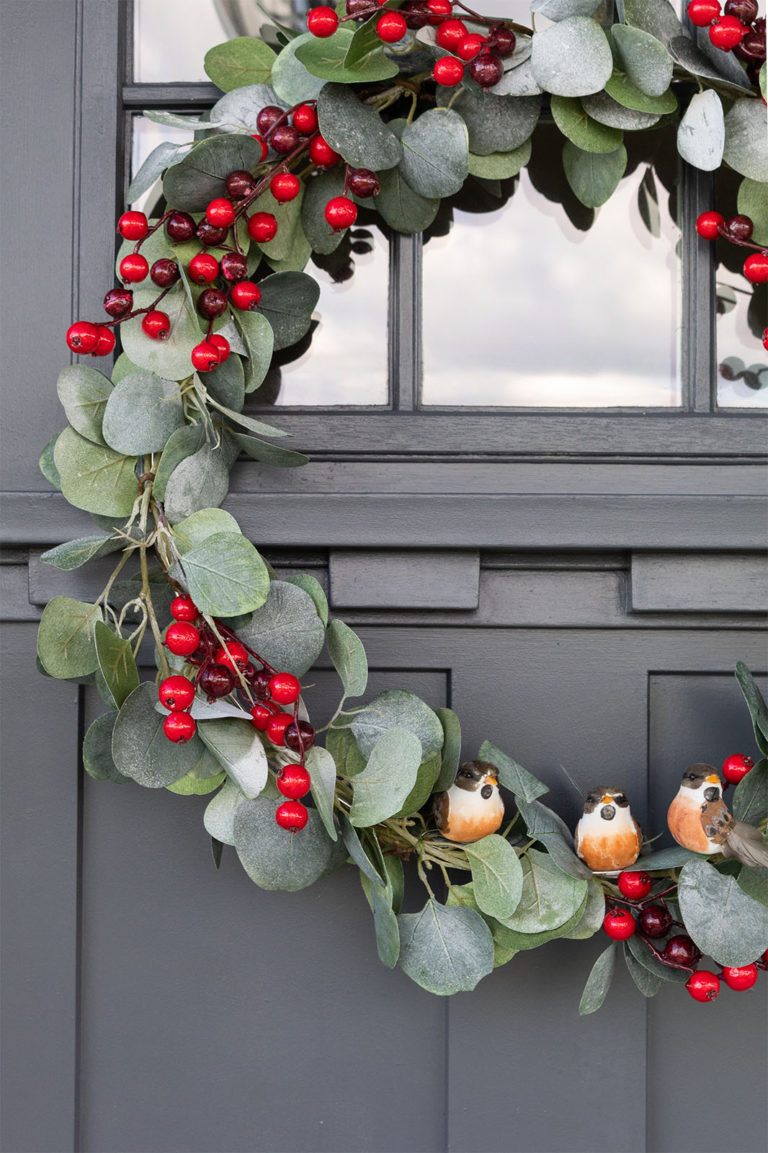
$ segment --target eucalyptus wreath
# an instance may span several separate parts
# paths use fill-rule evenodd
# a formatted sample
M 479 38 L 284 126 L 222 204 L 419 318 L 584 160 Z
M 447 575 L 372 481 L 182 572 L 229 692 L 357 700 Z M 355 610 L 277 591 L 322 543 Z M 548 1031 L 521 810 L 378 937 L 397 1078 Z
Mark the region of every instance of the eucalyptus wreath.
M 429 228 L 445 199 L 474 184 L 501 198 L 530 158 L 537 124 L 555 120 L 565 180 L 582 205 L 594 210 L 614 192 L 628 164 L 624 139 L 676 121 L 678 150 L 686 161 L 708 171 L 726 165 L 740 176 L 736 218 L 710 212 L 700 229 L 750 247 L 756 269 L 768 262 L 768 148 L 765 137 L 765 63 L 732 55 L 682 24 L 667 0 L 623 0 L 615 22 L 592 0 L 534 0 L 530 27 L 480 16 L 459 3 L 342 0 L 337 9 L 313 9 L 306 34 L 269 24 L 260 38 L 242 37 L 210 49 L 205 70 L 224 94 L 202 118 L 147 112 L 158 123 L 189 130 L 189 144 L 162 143 L 145 161 L 128 191 L 128 204 L 147 194 L 154 212 L 127 209 L 118 222 L 117 286 L 105 295 L 106 321 L 75 321 L 66 338 L 78 356 L 111 354 L 119 331 L 121 348 L 110 377 L 78 359 L 58 376 L 58 393 L 69 423 L 41 453 L 41 471 L 72 505 L 91 514 L 99 531 L 50 549 L 42 560 L 67 571 L 112 554 L 117 565 L 94 603 L 57 596 L 43 610 L 37 641 L 41 672 L 96 687 L 107 709 L 85 733 L 82 765 L 92 778 L 210 797 L 203 817 L 217 863 L 232 845 L 250 879 L 265 889 L 299 890 L 351 862 L 371 908 L 379 957 L 437 995 L 471 989 L 496 966 L 553 939 L 587 939 L 603 927 L 612 939 L 589 975 L 580 1011 L 592 1012 L 605 997 L 619 948 L 641 993 L 652 996 L 665 981 L 688 980 L 692 995 L 711 1000 L 712 984 L 692 984 L 702 953 L 728 971 L 747 968 L 741 989 L 767 960 L 768 901 L 764 870 L 678 848 L 642 853 L 634 869 L 593 872 L 576 853 L 570 829 L 541 799 L 548 787 L 488 740 L 468 766 L 484 765 L 508 804 L 494 831 L 473 839 L 450 836 L 435 814 L 465 768 L 459 716 L 448 707 L 434 710 L 412 692 L 395 688 L 364 702 L 369 670 L 361 638 L 330 613 L 323 588 L 310 574 L 279 579 L 223 505 L 232 465 L 242 453 L 267 466 L 300 467 L 308 458 L 283 444 L 284 431 L 243 409 L 274 366 L 309 336 L 320 289 L 305 267 L 332 257 L 363 209 L 390 229 L 412 234 Z M 768 709 L 746 667 L 736 671 L 750 711 L 761 761 L 745 759 L 732 802 L 735 817 L 764 829 L 768 812 Z M 310 722 L 311 692 L 301 682 L 325 648 L 342 684 L 338 708 L 318 727 Z M 137 662 L 153 648 L 157 680 L 141 680 Z M 403 905 L 406 878 L 426 894 Z M 760 26 L 752 12 L 748 30 L 759 54 Z

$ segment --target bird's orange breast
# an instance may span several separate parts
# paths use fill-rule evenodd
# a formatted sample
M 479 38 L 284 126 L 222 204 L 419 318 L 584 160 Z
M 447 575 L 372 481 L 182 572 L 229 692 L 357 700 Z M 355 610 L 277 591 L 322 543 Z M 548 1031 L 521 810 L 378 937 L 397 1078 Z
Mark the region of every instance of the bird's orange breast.
M 463 815 L 451 813 L 447 822 L 441 828 L 441 833 L 444 838 L 459 842 L 468 842 L 478 840 L 496 831 L 501 825 L 504 813 L 495 806 L 488 806 L 489 812 L 476 815 Z
M 639 855 L 640 845 L 640 837 L 637 831 L 628 830 L 621 833 L 607 831 L 606 834 L 588 833 L 580 838 L 578 850 L 580 856 L 592 871 L 612 871 L 624 869 L 633 864 Z
M 668 810 L 667 821 L 670 832 L 679 845 L 695 852 L 704 853 L 710 852 L 709 842 L 702 825 L 701 812 L 697 803 L 689 804 L 678 796 L 672 802 Z

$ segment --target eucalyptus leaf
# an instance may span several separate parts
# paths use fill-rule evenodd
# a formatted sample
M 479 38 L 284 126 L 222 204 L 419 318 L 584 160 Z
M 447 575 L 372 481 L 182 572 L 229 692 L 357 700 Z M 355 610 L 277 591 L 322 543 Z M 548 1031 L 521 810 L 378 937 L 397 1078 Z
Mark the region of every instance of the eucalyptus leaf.
M 357 866 L 361 873 L 369 879 L 376 887 L 386 888 L 386 880 L 379 873 L 366 852 L 357 831 L 344 813 L 340 813 L 339 818 L 341 828 L 343 844 L 351 859 Z M 376 835 L 372 832 L 371 837 Z
M 221 97 L 213 107 L 210 114 L 212 121 L 232 124 L 251 134 L 258 134 L 258 114 L 265 106 L 283 106 L 287 109 L 288 105 L 281 99 L 270 85 L 258 83 L 234 88 Z
M 244 403 L 244 376 L 243 363 L 239 356 L 230 354 L 226 359 L 210 372 L 206 374 L 206 387 L 213 398 L 223 405 L 236 411 L 240 411 Z
M 268 82 L 276 55 L 274 51 L 260 39 L 250 36 L 240 36 L 212 48 L 204 56 L 204 70 L 215 85 L 225 92 L 248 85 Z
M 219 508 L 207 508 L 198 511 L 187 518 L 176 523 L 173 530 L 177 549 L 183 555 L 212 535 L 223 532 L 232 533 L 240 532 L 239 524 L 231 514 Z
M 742 662 L 737 662 L 735 669 L 735 675 L 747 705 L 753 725 L 756 743 L 761 752 L 768 755 L 768 707 L 753 677 L 746 665 Z
M 192 374 L 191 351 L 203 338 L 198 319 L 191 307 L 182 283 L 178 282 L 162 300 L 162 311 L 168 316 L 171 326 L 169 334 L 164 340 L 151 339 L 142 329 L 142 316 L 137 316 L 121 324 L 121 338 L 125 352 L 138 368 L 167 380 L 179 381 Z M 134 307 L 140 309 L 149 307 L 156 298 L 158 290 L 154 287 L 140 287 L 134 290 Z
M 172 524 L 189 517 L 198 510 L 216 507 L 221 504 L 227 494 L 229 486 L 229 471 L 221 447 L 205 444 L 202 448 L 184 458 L 176 465 L 165 483 L 165 513 Z
M 576 97 L 597 92 L 603 88 L 613 71 L 613 58 L 609 42 L 597 21 L 586 15 L 576 15 L 562 20 L 534 34 L 532 44 L 531 67 L 537 83 L 545 90 L 554 95 Z
M 351 778 L 357 775 L 365 769 L 366 762 L 353 735 L 348 728 L 333 728 L 326 734 L 326 746 L 334 758 L 339 773 Z
M 139 676 L 131 645 L 128 640 L 118 636 L 110 627 L 101 621 L 96 621 L 94 628 L 94 640 L 96 648 L 99 669 L 103 677 L 112 703 L 116 709 L 120 709 L 127 698 L 139 684 Z
M 245 434 L 235 433 L 234 438 L 237 445 L 250 457 L 269 467 L 285 467 L 290 468 L 303 466 L 308 463 L 310 458 L 299 452 Z
M 490 762 L 498 769 L 500 783 L 517 797 L 529 802 L 534 801 L 550 789 L 529 772 L 489 742 L 485 740 L 479 749 L 478 758 Z
M 559 21 L 569 17 L 579 15 L 588 16 L 592 14 L 598 6 L 600 0 L 533 0 L 530 9 L 538 15 L 552 21 Z
M 594 877 L 587 882 L 587 900 L 584 908 L 576 924 L 566 932 L 562 933 L 563 938 L 578 940 L 587 939 L 601 929 L 605 913 L 605 896 L 600 882 Z
M 764 183 L 746 178 L 740 183 L 737 200 L 738 213 L 749 216 L 752 220 L 754 227 L 752 237 L 753 243 L 768 246 L 768 189 Z
M 205 444 L 205 435 L 203 427 L 197 424 L 190 424 L 177 429 L 169 438 L 162 452 L 155 471 L 155 478 L 153 484 L 153 495 L 161 501 L 165 500 L 167 482 L 175 469 L 182 461 L 196 453 Z
M 730 966 L 741 966 L 750 964 L 768 948 L 768 908 L 750 898 L 739 886 L 735 877 L 723 875 L 706 861 L 695 861 L 682 866 L 678 884 L 678 895 L 681 917 L 689 934 L 701 950 L 721 965 Z
M 400 142 L 375 109 L 360 102 L 358 92 L 345 85 L 331 83 L 324 86 L 318 97 L 317 112 L 320 131 L 324 139 L 353 167 L 362 167 L 378 172 L 398 165 L 403 153 Z
M 100 781 L 108 780 L 114 783 L 127 783 L 128 778 L 119 772 L 114 764 L 111 748 L 113 730 L 117 714 L 113 710 L 96 719 L 89 727 L 85 735 L 82 751 L 83 767 L 92 779 Z
M 680 846 L 674 846 L 638 857 L 636 866 L 646 871 L 666 871 L 674 868 L 678 868 L 690 861 L 701 860 L 702 856 Z
M 299 102 L 316 99 L 324 86 L 325 80 L 320 78 L 307 68 L 297 56 L 297 51 L 305 45 L 310 45 L 317 40 L 312 33 L 306 32 L 298 36 L 283 48 L 273 65 L 272 74 L 272 84 L 279 99 L 287 105 L 292 106 Z
M 198 768 L 166 787 L 168 791 L 178 795 L 187 796 L 200 796 L 215 792 L 226 778 L 225 771 L 217 769 L 216 762 L 211 758 L 212 764 L 208 766 L 214 770 L 210 776 L 202 775 L 204 770 Z
M 430 898 L 420 913 L 400 914 L 398 918 L 401 945 L 399 963 L 408 976 L 427 991 L 440 995 L 450 995 L 457 992 L 473 990 L 481 979 L 492 971 L 494 958 L 493 943 L 490 931 L 480 915 L 472 909 L 460 907 L 447 907 Z
M 258 732 L 250 722 L 250 718 L 237 719 L 231 718 L 199 722 L 197 731 L 201 739 L 227 774 L 237 785 L 245 797 L 252 800 L 262 792 L 269 776 L 266 753 Z
M 469 174 L 483 179 L 502 180 L 517 175 L 530 159 L 532 147 L 529 139 L 518 148 L 510 152 L 481 156 L 469 153 Z
M 351 29 L 340 27 L 332 36 L 320 39 L 309 34 L 299 37 L 291 45 L 297 58 L 313 76 L 343 84 L 376 82 L 396 76 L 399 70 L 397 64 L 380 49 L 375 50 L 349 68 L 346 64 L 346 57 L 354 34 Z M 278 78 L 273 71 L 273 83 L 278 86 Z
M 626 24 L 642 30 L 654 36 L 666 45 L 674 38 L 683 35 L 683 28 L 672 4 L 665 0 L 624 0 L 624 11 Z
M 762 758 L 751 769 L 736 787 L 733 795 L 732 806 L 733 815 L 740 821 L 744 821 L 753 825 L 760 823 L 768 816 L 768 758 Z
M 739 74 L 731 71 L 731 67 L 721 62 L 714 66 L 711 59 L 695 45 L 687 35 L 680 35 L 671 39 L 667 44 L 668 49 L 675 62 L 695 77 L 705 79 L 715 83 L 721 93 L 730 97 L 740 98 L 749 83 L 745 73 L 739 69 L 741 80 L 733 78 Z M 724 58 L 727 53 L 719 53 Z M 728 71 L 728 76 L 723 74 Z
M 306 753 L 305 764 L 310 776 L 311 795 L 327 833 L 333 841 L 337 841 L 338 835 L 334 820 L 334 808 L 336 777 L 336 764 L 331 754 L 321 746 L 315 745 Z
M 520 933 L 535 933 L 559 928 L 572 918 L 585 902 L 587 895 L 587 880 L 570 877 L 552 864 L 547 854 L 531 848 L 522 858 L 523 882 L 522 895 L 514 913 L 501 921 L 506 927 Z
M 345 696 L 357 697 L 365 692 L 368 679 L 368 664 L 364 647 L 356 633 L 340 620 L 332 620 L 327 631 L 327 641 L 328 651 L 334 666 L 342 681 Z
M 267 317 L 258 312 L 238 312 L 235 322 L 245 344 L 248 358 L 245 365 L 245 392 L 250 393 L 262 384 L 270 365 L 274 348 L 274 333 Z
M 77 569 L 91 560 L 125 549 L 127 542 L 123 539 L 114 537 L 108 534 L 94 534 L 95 535 L 80 538 L 61 544 L 41 554 L 39 559 L 44 562 L 62 570 L 69 571 Z
M 300 573 L 285 578 L 285 583 L 292 584 L 306 592 L 313 602 L 318 615 L 325 628 L 328 624 L 329 610 L 326 596 L 322 587 L 315 577 L 305 573 Z
M 234 845 L 234 818 L 237 807 L 241 801 L 245 799 L 237 785 L 233 780 L 226 778 L 222 788 L 206 807 L 203 818 L 204 826 L 209 835 L 224 844 Z
M 530 41 L 528 41 L 529 51 L 525 59 L 516 66 L 505 71 L 500 81 L 488 91 L 494 95 L 501 95 L 521 97 L 534 96 L 541 96 L 543 91 L 534 78 L 530 57 Z
M 630 975 L 636 986 L 643 996 L 650 997 L 656 995 L 664 983 L 662 978 L 652 973 L 638 962 L 628 947 L 628 943 L 624 942 L 623 954 Z
M 566 921 L 552 929 L 546 929 L 535 932 L 522 932 L 509 928 L 502 922 L 494 920 L 491 926 L 495 947 L 516 952 L 533 950 L 551 941 L 566 937 L 581 924 L 588 902 L 588 895 L 585 893 L 581 902 L 573 911 Z
M 60 434 L 57 434 L 49 440 L 41 452 L 38 462 L 38 466 L 40 471 L 43 476 L 56 490 L 61 491 L 61 478 L 54 462 L 54 452 L 57 439 Z
M 523 887 L 523 870 L 515 851 L 505 839 L 497 834 L 492 834 L 463 847 L 471 867 L 475 898 L 480 909 L 483 913 L 502 921 L 513 915 L 521 899 Z
M 419 738 L 424 760 L 429 759 L 442 748 L 443 736 L 442 725 L 434 712 L 419 698 L 407 691 L 396 689 L 382 692 L 354 717 L 350 727 L 364 756 L 369 757 L 382 734 L 395 727 L 408 729 Z
M 690 974 L 666 965 L 657 958 L 647 941 L 640 934 L 635 933 L 625 943 L 628 950 L 639 964 L 662 981 L 673 983 L 684 983 Z
M 102 431 L 103 417 L 107 402 L 113 390 L 112 384 L 103 374 L 88 366 L 80 364 L 66 366 L 60 373 L 57 382 L 57 392 L 70 424 L 82 437 L 102 446 L 105 442 Z
M 157 690 L 153 682 L 144 682 L 134 689 L 121 708 L 116 721 L 112 741 L 112 755 L 118 771 L 145 787 L 154 788 L 165 787 L 189 773 L 206 754 L 205 748 L 196 734 L 185 743 L 175 743 L 168 740 L 163 731 L 164 716 L 155 711 Z
M 218 617 L 231 617 L 257 609 L 266 601 L 269 591 L 269 576 L 263 560 L 252 544 L 241 533 L 221 532 L 208 537 L 185 554 L 182 562 L 190 595 L 201 612 Z
M 174 381 L 163 379 L 151 372 L 139 372 L 124 377 L 110 394 L 104 410 L 102 431 L 104 439 L 111 448 L 128 456 L 161 452 L 172 434 L 184 425 L 184 415 L 178 384 Z
M 345 168 L 339 164 L 316 175 L 307 181 L 302 208 L 302 225 L 314 252 L 327 256 L 335 250 L 344 238 L 345 232 L 333 230 L 325 218 L 325 207 L 330 200 L 344 193 L 345 183 Z
M 147 157 L 133 177 L 126 194 L 126 203 L 132 204 L 149 191 L 166 170 L 174 164 L 180 162 L 193 146 L 193 142 L 186 144 L 173 143 L 169 141 L 162 141 Z
M 752 867 L 742 866 L 737 878 L 739 886 L 749 897 L 765 906 L 768 906 L 768 867 Z
M 610 127 L 625 130 L 642 130 L 653 126 L 660 120 L 660 114 L 642 111 L 624 106 L 604 91 L 581 98 L 582 107 L 593 120 Z
M 54 460 L 61 477 L 63 495 L 70 504 L 89 512 L 122 518 L 129 517 L 138 494 L 138 482 L 135 474 L 136 458 L 122 455 L 105 446 L 97 445 L 83 438 L 72 429 L 67 428 L 59 436 L 54 451 Z
M 249 135 L 227 133 L 210 137 L 200 142 L 177 164 L 168 169 L 163 180 L 163 193 L 167 203 L 187 212 L 204 211 L 211 199 L 227 195 L 225 181 L 230 172 L 237 170 L 252 170 L 261 160 L 263 146 Z
M 591 119 L 578 99 L 553 95 L 551 99 L 551 109 L 554 120 L 561 132 L 580 149 L 590 152 L 604 153 L 614 151 L 622 144 L 623 134 L 621 130 L 609 127 Z
M 459 766 L 461 751 L 461 731 L 460 720 L 454 711 L 448 708 L 441 708 L 435 711 L 443 729 L 443 746 L 441 754 L 441 768 L 434 785 L 434 791 L 438 792 L 446 790 L 454 783 Z
M 438 104 L 451 102 L 451 108 L 461 116 L 467 126 L 469 150 L 478 155 L 509 152 L 519 147 L 530 138 L 539 119 L 541 104 L 541 96 L 523 96 L 512 99 L 483 91 L 470 81 L 465 81 L 457 97 L 455 89 L 437 88 Z
M 655 36 L 641 29 L 621 24 L 614 24 L 611 30 L 612 38 L 618 49 L 625 72 L 630 81 L 645 94 L 649 96 L 660 96 L 667 91 L 672 79 L 673 61 L 663 43 Z
M 317 812 L 313 809 L 308 809 L 308 822 L 299 835 L 294 835 L 279 826 L 275 818 L 277 803 L 265 797 L 260 797 L 255 800 L 242 800 L 235 811 L 233 826 L 234 845 L 244 870 L 255 884 L 266 890 L 297 891 L 314 883 L 337 863 L 341 862 Z
M 461 189 L 468 174 L 468 138 L 467 127 L 459 114 L 452 110 L 437 108 L 425 112 L 405 128 L 402 134 L 402 153 L 401 168 L 406 181 L 418 194 L 426 198 L 436 198 L 453 195 Z
M 392 906 L 392 895 L 391 888 L 384 892 L 378 885 L 373 884 L 365 874 L 361 873 L 360 878 L 362 887 L 373 914 L 378 956 L 382 963 L 389 968 L 393 968 L 397 963 L 400 951 L 400 937 L 398 921 Z
M 306 185 L 302 182 L 297 195 L 289 201 L 281 204 L 276 200 L 270 190 L 265 191 L 254 203 L 254 211 L 263 212 L 273 215 L 277 222 L 277 232 L 272 240 L 259 242 L 258 248 L 272 263 L 291 258 L 296 249 L 297 235 L 304 241 L 302 222 L 302 209 Z
M 627 162 L 626 148 L 622 145 L 614 152 L 602 154 L 583 151 L 567 140 L 563 149 L 563 165 L 568 183 L 577 198 L 588 208 L 598 207 L 607 201 L 614 192 L 626 170 Z
M 411 188 L 398 167 L 381 173 L 379 177 L 380 191 L 374 199 L 375 206 L 384 221 L 391 227 L 404 234 L 414 234 L 425 230 L 433 223 L 440 205 L 439 199 L 422 197 Z
M 768 183 L 768 135 L 765 130 L 765 106 L 761 100 L 749 99 L 738 99 L 731 107 L 725 118 L 725 142 L 723 158 L 728 165 L 743 176 L 757 182 Z
M 260 282 L 262 293 L 260 310 L 269 322 L 274 332 L 274 350 L 278 351 L 295 343 L 305 335 L 311 325 L 311 315 L 319 300 L 319 286 L 310 275 L 299 272 L 282 272 L 272 274 Z
M 399 817 L 411 816 L 424 806 L 434 791 L 434 787 L 441 768 L 441 754 L 436 754 L 432 757 L 423 761 L 419 767 L 415 784 L 394 816 Z
M 605 84 L 606 93 L 619 104 L 631 110 L 659 116 L 674 113 L 677 109 L 677 98 L 671 89 L 660 96 L 650 96 L 644 93 L 629 80 L 625 73 L 616 69 Z
M 591 970 L 580 1001 L 579 1010 L 579 1015 L 588 1015 L 598 1010 L 602 1005 L 610 988 L 614 973 L 617 948 L 615 941 L 599 955 Z
M 195 721 L 208 721 L 217 720 L 229 717 L 233 717 L 250 723 L 250 715 L 239 705 L 233 704 L 229 699 L 215 699 L 211 701 L 197 695 L 188 711 Z M 158 701 L 159 709 L 163 708 Z
M 371 750 L 366 768 L 354 780 L 350 822 L 357 827 L 368 827 L 386 819 L 398 811 L 416 783 L 418 770 L 422 760 L 422 746 L 417 736 L 411 731 L 403 727 L 393 727 L 382 733 Z
M 68 597 L 59 596 L 53 598 L 43 609 L 37 635 L 37 654 L 47 674 L 60 679 L 66 679 L 82 677 L 94 672 L 98 666 L 98 661 L 94 637 L 94 625 L 103 619 L 100 606 L 79 601 Z
M 300 677 L 306 673 L 316 661 L 324 645 L 325 629 L 311 597 L 299 587 L 280 580 L 272 580 L 261 605 L 257 605 L 249 624 L 239 630 L 240 638 L 258 653 L 272 666 Z
M 713 171 L 721 166 L 725 141 L 725 130 L 723 110 L 720 98 L 712 88 L 693 95 L 687 108 L 679 124 L 677 134 L 677 150 L 681 157 L 689 164 L 704 171 Z

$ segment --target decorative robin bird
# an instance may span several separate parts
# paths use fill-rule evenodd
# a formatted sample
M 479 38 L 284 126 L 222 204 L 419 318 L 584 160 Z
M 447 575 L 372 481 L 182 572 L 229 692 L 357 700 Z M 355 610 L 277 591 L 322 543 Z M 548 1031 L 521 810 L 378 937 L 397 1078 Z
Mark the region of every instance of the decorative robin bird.
M 759 829 L 754 826 L 735 820 L 722 798 L 722 782 L 713 766 L 701 762 L 689 766 L 683 774 L 681 785 L 668 810 L 667 821 L 670 832 L 678 844 L 694 852 L 709 854 L 720 852 L 726 857 L 733 857 L 749 867 L 768 866 L 768 846 L 764 842 Z
M 595 872 L 616 873 L 633 865 L 639 854 L 642 841 L 642 832 L 632 816 L 626 794 L 621 790 L 611 788 L 595 787 L 586 795 L 583 814 L 576 827 L 574 838 L 577 855 Z
M 462 843 L 475 841 L 498 830 L 504 818 L 504 804 L 500 794 L 496 766 L 484 761 L 468 761 L 460 766 L 454 783 L 447 791 L 436 794 L 433 800 L 433 819 L 442 836 L 449 840 Z

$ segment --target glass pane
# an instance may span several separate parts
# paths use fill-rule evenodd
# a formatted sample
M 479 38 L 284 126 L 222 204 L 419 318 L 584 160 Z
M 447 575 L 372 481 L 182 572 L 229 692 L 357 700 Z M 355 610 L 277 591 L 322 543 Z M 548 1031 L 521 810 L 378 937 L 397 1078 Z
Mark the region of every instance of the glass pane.
M 165 140 L 178 144 L 191 143 L 195 137 L 191 131 L 157 124 L 140 115 L 136 115 L 131 118 L 131 161 L 130 180 L 134 177 L 151 152 Z M 130 206 L 151 216 L 162 193 L 159 178 L 153 187 L 134 201 Z
M 762 344 L 762 334 L 768 323 L 768 285 L 752 286 L 742 274 L 744 260 L 752 250 L 719 240 L 716 245 L 718 310 L 716 330 L 717 356 L 717 402 L 719 407 L 768 408 L 768 356 Z M 735 173 L 723 169 L 718 174 L 714 204 L 726 218 L 736 213 L 738 188 L 742 178 Z
M 673 138 L 663 133 L 644 133 L 630 157 L 629 172 L 610 201 L 595 213 L 580 205 L 566 186 L 559 161 L 561 139 L 553 127 L 537 129 L 532 162 L 519 178 L 501 182 L 502 202 L 486 189 L 457 196 L 452 221 L 438 217 L 424 248 L 424 377 L 422 399 L 426 405 L 570 407 L 675 406 L 682 402 L 679 371 L 680 271 L 676 247 L 680 235 L 674 219 L 677 172 Z

